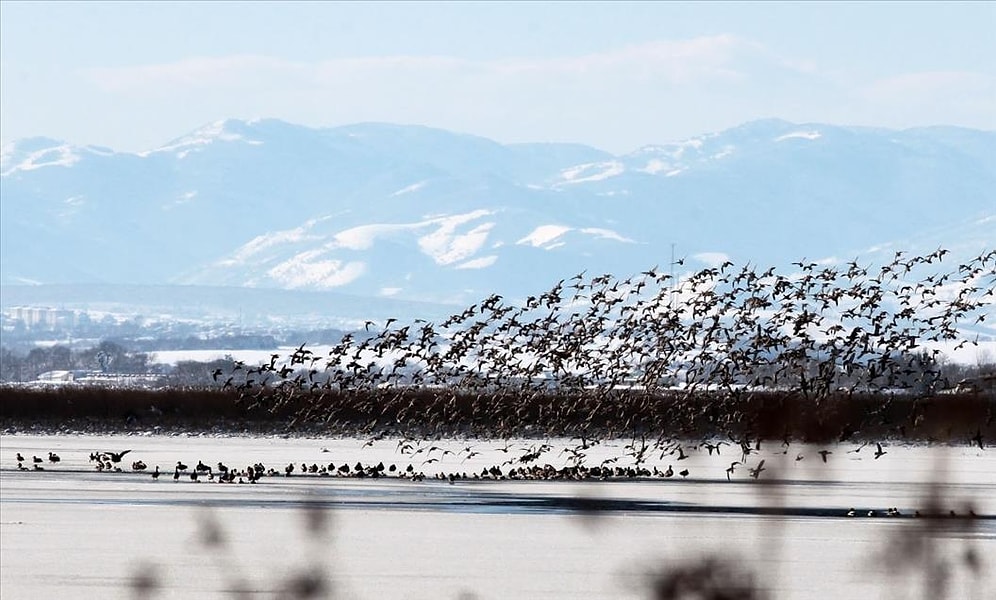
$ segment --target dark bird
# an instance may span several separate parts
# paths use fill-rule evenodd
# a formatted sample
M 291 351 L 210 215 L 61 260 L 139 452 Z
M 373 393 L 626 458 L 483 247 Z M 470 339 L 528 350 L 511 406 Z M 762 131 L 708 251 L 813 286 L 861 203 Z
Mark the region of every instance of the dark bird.
M 48 452 L 48 460 L 52 463 L 56 463 L 60 461 L 61 459 L 58 455 L 52 452 Z
M 828 454 L 832 454 L 834 452 L 827 450 L 820 450 L 818 453 L 820 454 L 824 463 L 828 462 L 827 461 L 827 456 Z
M 119 453 L 111 452 L 107 452 L 101 453 L 111 460 L 111 462 L 116 463 L 120 463 L 123 457 L 127 454 L 133 450 L 128 449 Z
M 712 455 L 714 450 L 715 450 L 717 454 L 720 454 L 719 448 L 725 443 L 721 441 L 716 444 L 705 443 L 705 446 L 708 451 L 710 456 Z
M 883 450 L 881 444 L 877 442 L 877 450 L 874 455 L 874 458 L 877 459 L 887 453 L 887 452 Z

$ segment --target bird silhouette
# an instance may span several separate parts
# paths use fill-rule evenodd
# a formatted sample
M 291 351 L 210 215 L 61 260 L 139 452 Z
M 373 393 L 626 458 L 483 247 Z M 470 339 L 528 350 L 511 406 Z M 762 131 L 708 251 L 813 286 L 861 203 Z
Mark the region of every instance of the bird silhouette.
M 874 458 L 877 459 L 886 454 L 888 453 L 886 451 L 882 449 L 882 447 L 880 443 L 876 443 L 877 447 L 877 449 L 874 455 Z

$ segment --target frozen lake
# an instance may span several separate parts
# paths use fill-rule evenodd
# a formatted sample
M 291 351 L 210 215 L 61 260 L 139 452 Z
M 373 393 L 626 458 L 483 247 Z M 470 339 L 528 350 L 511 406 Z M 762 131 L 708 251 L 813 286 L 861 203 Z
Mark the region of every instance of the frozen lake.
M 754 585 L 772 598 L 908 598 L 912 597 L 991 598 L 996 580 L 996 450 L 965 446 L 933 447 L 884 444 L 878 459 L 875 445 L 787 446 L 771 441 L 744 458 L 741 448 L 727 442 L 716 455 L 694 442 L 647 449 L 641 466 L 674 475 L 586 482 L 434 480 L 436 473 L 476 473 L 493 466 L 566 465 L 582 459 L 587 466 L 630 467 L 643 441 L 611 440 L 584 448 L 579 440 L 442 441 L 166 436 L 60 436 L 0 435 L 0 595 L 4 598 L 141 598 L 139 582 L 151 587 L 150 598 L 228 597 L 243 589 L 253 597 L 310 597 L 287 593 L 296 574 L 315 574 L 310 581 L 325 582 L 327 597 L 369 599 L 506 598 L 651 598 L 650 577 L 710 555 L 730 562 L 737 573 L 752 572 Z M 281 473 L 253 484 L 229 485 L 172 477 L 175 463 L 240 466 L 260 463 Z M 425 481 L 392 478 L 364 479 L 300 475 L 300 465 L 353 464 L 357 461 L 425 472 Z M 97 472 L 91 452 L 132 450 L 118 464 L 124 472 Z M 130 468 L 138 459 L 165 472 L 158 480 Z M 926 512 L 932 500 L 944 519 L 913 518 L 915 511 Z M 924 588 L 927 581 L 948 582 L 945 590 Z M 24 455 L 27 471 L 17 470 L 16 454 Z M 43 459 L 42 471 L 33 470 L 32 455 Z M 47 461 L 49 451 L 61 456 L 58 464 Z M 897 508 L 902 517 L 885 517 L 889 508 Z M 291 477 L 282 476 L 286 466 L 296 464 Z

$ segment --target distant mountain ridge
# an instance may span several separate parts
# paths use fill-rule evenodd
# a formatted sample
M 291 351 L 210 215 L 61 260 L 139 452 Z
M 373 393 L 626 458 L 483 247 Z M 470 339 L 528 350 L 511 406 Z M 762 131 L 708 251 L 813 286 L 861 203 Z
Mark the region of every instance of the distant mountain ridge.
M 359 296 L 447 303 L 471 302 L 494 291 L 520 298 L 580 271 L 626 274 L 670 262 L 672 243 L 687 270 L 729 257 L 741 263 L 784 265 L 803 257 L 848 259 L 883 248 L 931 251 L 924 243 L 947 245 L 964 256 L 992 246 L 996 237 L 996 132 L 944 127 L 891 130 L 765 120 L 679 142 L 648 146 L 620 156 L 579 144 L 501 144 L 485 138 L 419 126 L 370 123 L 315 129 L 272 119 L 217 121 L 147 152 L 126 153 L 39 137 L 5 143 L 0 156 L 0 283 L 194 285 L 337 291 Z

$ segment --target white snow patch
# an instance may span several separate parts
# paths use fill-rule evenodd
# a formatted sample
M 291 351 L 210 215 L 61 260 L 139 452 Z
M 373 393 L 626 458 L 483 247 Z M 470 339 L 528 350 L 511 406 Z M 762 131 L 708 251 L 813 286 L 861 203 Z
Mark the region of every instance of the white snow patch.
M 490 231 L 496 223 L 491 222 L 481 224 L 464 234 L 455 234 L 457 227 L 463 224 L 490 214 L 488 210 L 478 210 L 468 213 L 439 219 L 435 221 L 440 226 L 437 230 L 418 239 L 419 248 L 438 264 L 445 265 L 463 260 L 473 255 L 485 244 Z
M 785 134 L 776 138 L 774 142 L 780 142 L 789 139 L 798 139 L 815 140 L 822 137 L 821 132 L 813 130 L 811 131 L 798 131 Z
M 19 163 L 3 171 L 0 176 L 7 176 L 19 171 L 29 171 L 54 166 L 69 167 L 78 162 L 81 158 L 72 146 L 67 144 L 48 148 L 29 153 L 27 157 Z M 13 144 L 9 144 L 4 148 L 3 163 L 11 162 L 11 156 L 13 152 Z
M 232 142 L 239 141 L 249 145 L 262 145 L 263 141 L 249 139 L 242 135 L 230 132 L 225 130 L 226 120 L 221 120 L 210 124 L 174 142 L 152 150 L 138 153 L 139 156 L 145 157 L 153 153 L 176 151 L 178 158 L 184 158 L 190 151 L 197 150 L 216 141 Z
M 719 152 L 711 156 L 712 159 L 717 160 L 722 159 L 733 154 L 735 150 L 735 147 L 731 145 L 727 145 Z
M 533 230 L 530 234 L 516 242 L 516 245 L 528 244 L 534 247 L 541 247 L 549 244 L 564 234 L 571 230 L 571 228 L 559 225 L 542 225 Z
M 171 205 L 167 205 L 166 208 L 170 208 L 174 206 L 182 205 L 188 203 L 194 199 L 197 195 L 197 191 L 189 191 L 180 195 Z
M 486 256 L 470 260 L 455 266 L 456 269 L 480 269 L 490 267 L 496 262 L 498 257 L 495 254 Z
M 625 169 L 624 165 L 618 161 L 605 161 L 607 162 L 589 163 L 580 165 L 566 169 L 561 172 L 561 177 L 565 183 L 577 183 L 603 180 L 623 173 Z
M 701 150 L 704 144 L 701 139 L 692 139 L 679 143 L 677 149 L 671 152 L 671 154 L 675 159 L 679 159 L 683 157 L 687 149 Z
M 627 238 L 612 230 L 601 228 L 581 228 L 580 232 L 604 239 L 610 239 L 626 243 L 635 243 L 635 240 Z
M 172 365 L 186 361 L 207 362 L 224 359 L 228 357 L 234 360 L 239 360 L 251 365 L 268 362 L 272 353 L 281 352 L 281 349 L 249 350 L 211 349 L 200 349 L 196 350 L 183 350 L 157 351 L 149 354 L 149 362 L 154 363 Z
M 38 280 L 17 276 L 12 278 L 17 284 L 22 285 L 30 285 L 34 286 L 39 285 L 43 285 L 43 282 Z
M 335 235 L 333 244 L 329 244 L 330 248 L 340 247 L 353 250 L 364 250 L 369 249 L 377 238 L 397 232 L 415 228 L 418 225 L 400 224 L 371 224 L 356 227 L 342 231 Z
M 366 268 L 365 263 L 359 261 L 347 262 L 339 260 L 313 260 L 323 251 L 309 251 L 297 255 L 292 258 L 277 265 L 266 273 L 281 284 L 289 288 L 311 287 L 318 288 L 332 288 L 348 284 L 362 275 Z
M 235 251 L 231 258 L 221 260 L 218 264 L 222 266 L 230 266 L 248 262 L 252 258 L 267 249 L 278 245 L 319 239 L 316 235 L 307 235 L 307 229 L 314 221 L 310 221 L 304 226 L 293 229 L 263 234 L 254 238 Z
M 402 195 L 417 191 L 425 187 L 425 185 L 429 181 L 421 181 L 417 183 L 414 183 L 395 192 L 390 197 L 398 196 L 402 196 Z
M 89 145 L 85 147 L 88 152 L 102 156 L 111 156 L 117 153 L 109 148 L 98 146 Z
M 647 162 L 646 166 L 641 169 L 636 170 L 653 175 L 662 172 L 672 170 L 672 166 L 671 164 L 660 159 L 655 158 Z
M 651 145 L 645 146 L 633 154 L 638 155 L 655 154 L 667 156 L 674 160 L 681 160 L 688 150 L 701 151 L 704 144 L 703 139 L 699 138 L 694 138 L 687 141 L 671 143 L 660 145 Z
M 893 247 L 893 243 L 886 243 L 884 244 L 876 245 L 869 247 L 863 252 L 860 254 L 871 254 L 885 251 L 889 250 Z
M 403 188 L 392 193 L 390 197 L 395 197 L 414 192 L 425 187 L 428 181 L 421 181 Z
M 719 252 L 704 252 L 702 253 L 694 254 L 692 258 L 707 265 L 709 267 L 719 267 L 725 262 L 729 260 L 729 256 L 727 254 Z
M 438 264 L 449 264 L 466 259 L 478 251 L 486 243 L 489 232 L 495 226 L 493 222 L 483 223 L 464 233 L 456 233 L 459 227 L 471 221 L 490 215 L 492 211 L 481 209 L 467 213 L 430 218 L 420 222 L 404 224 L 373 224 L 360 226 L 345 230 L 335 235 L 332 242 L 326 245 L 327 249 L 344 248 L 354 250 L 365 250 L 370 248 L 377 238 L 405 231 L 413 232 L 431 227 L 437 228 L 433 231 L 418 238 L 417 243 L 422 252 L 429 256 Z

